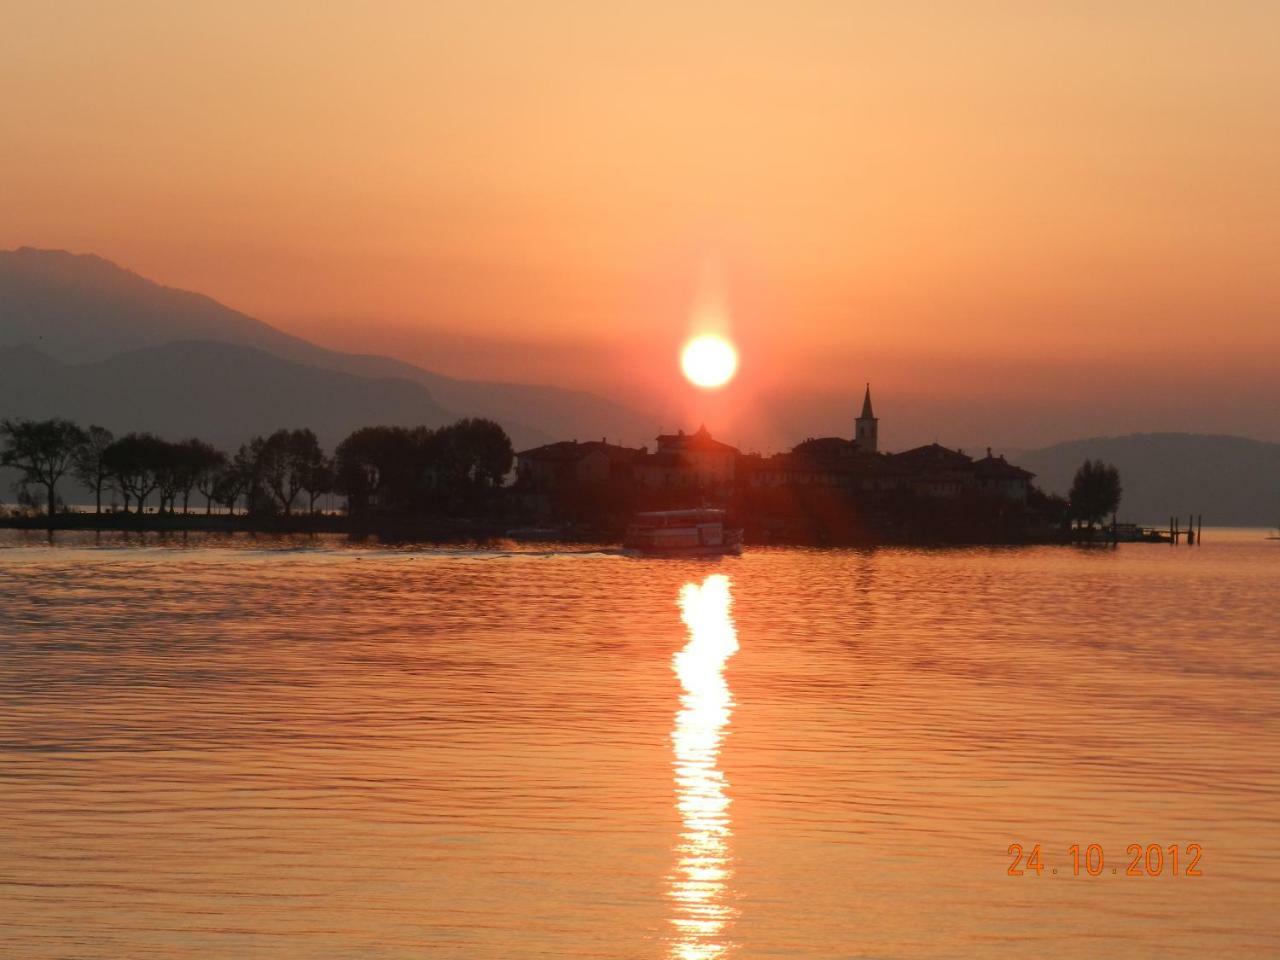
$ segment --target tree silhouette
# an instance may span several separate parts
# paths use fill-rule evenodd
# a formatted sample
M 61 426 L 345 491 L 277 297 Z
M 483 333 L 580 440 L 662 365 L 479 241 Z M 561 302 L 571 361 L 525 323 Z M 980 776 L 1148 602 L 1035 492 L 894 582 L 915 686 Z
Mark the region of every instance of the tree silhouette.
M 318 497 L 325 493 L 332 492 L 335 488 L 336 483 L 334 463 L 331 459 L 321 456 L 319 460 L 311 462 L 304 471 L 302 489 L 308 495 L 308 514 L 315 514 L 315 503 Z
M 339 444 L 334 457 L 336 487 L 347 496 L 349 512 L 353 515 L 375 512 L 383 514 L 430 514 L 454 509 L 469 510 L 483 507 L 495 489 L 501 486 L 515 459 L 509 438 L 499 424 L 486 419 L 465 419 L 439 429 L 378 426 L 357 429 Z
M 262 474 L 263 470 L 263 459 L 262 452 L 267 440 L 259 436 L 240 446 L 232 460 L 230 470 L 238 479 L 240 493 L 244 500 L 246 513 L 273 513 L 274 501 L 265 487 Z
M 1069 494 L 1069 499 L 1073 515 L 1087 522 L 1090 529 L 1107 515 L 1115 512 L 1122 497 L 1122 487 L 1118 470 L 1115 466 L 1099 460 L 1085 460 L 1077 470 Z
M 514 455 L 510 441 L 502 427 L 489 419 L 462 419 L 435 431 L 425 431 L 422 436 L 423 464 L 422 470 L 425 487 L 421 492 L 423 498 L 434 500 L 438 508 L 473 509 L 481 505 L 490 491 L 501 486 L 512 465 Z
M 156 485 L 161 500 L 157 512 L 165 512 L 166 508 L 170 514 L 174 513 L 176 497 L 184 482 L 186 471 L 181 448 L 176 444 L 160 439 L 155 450 L 155 467 Z
M 255 438 L 251 446 L 256 463 L 256 472 L 264 486 L 275 498 L 286 517 L 291 515 L 294 502 L 299 492 L 320 478 L 324 462 L 324 456 L 315 433 L 308 429 L 286 430 L 281 429 L 266 438 Z
M 514 454 L 511 442 L 504 429 L 495 421 L 484 418 L 467 418 L 439 430 L 450 438 L 456 467 L 459 467 L 465 483 L 482 487 L 501 487 L 513 464 Z
M 185 442 L 193 465 L 194 485 L 200 494 L 206 497 L 206 515 L 211 514 L 213 503 L 216 497 L 218 483 L 229 462 L 226 454 L 204 441 L 193 438 Z
M 39 421 L 6 419 L 0 422 L 0 437 L 5 445 L 0 450 L 0 464 L 20 469 L 23 474 L 22 482 L 45 486 L 48 515 L 52 517 L 56 509 L 56 484 L 73 466 L 77 452 L 87 439 L 84 431 L 73 422 L 60 418 Z
M 231 515 L 235 515 L 235 505 L 246 490 L 249 482 L 249 477 L 238 454 L 236 460 L 227 460 L 224 464 L 213 476 L 211 494 L 213 501 L 225 506 Z M 242 445 L 241 452 L 245 451 Z
M 180 443 L 170 445 L 171 469 L 173 473 L 173 483 L 176 493 L 181 493 L 183 501 L 183 513 L 188 514 L 191 490 L 198 487 L 203 481 L 208 486 L 208 478 L 221 462 L 225 459 L 223 454 L 211 445 L 196 438 L 191 438 Z M 171 512 L 174 507 L 171 500 Z
M 158 488 L 170 464 L 170 445 L 154 435 L 147 433 L 130 433 L 114 442 L 104 451 L 103 458 L 109 472 L 125 500 L 124 508 L 127 513 L 129 498 L 136 500 L 138 514 L 143 514 L 147 497 Z
M 100 515 L 102 511 L 102 491 L 111 476 L 104 459 L 105 452 L 114 440 L 114 436 L 111 431 L 101 426 L 91 425 L 85 433 L 85 441 L 77 451 L 73 465 L 74 476 L 81 484 L 95 491 L 95 514 Z
M 410 472 L 414 456 L 414 445 L 411 432 L 401 427 L 372 426 L 357 429 L 339 444 L 335 453 L 335 470 L 338 489 L 347 496 L 349 514 L 360 515 L 376 508 L 387 510 L 403 495 L 401 479 Z
M 33 502 L 27 485 L 45 484 L 50 514 L 59 509 L 54 484 L 69 471 L 95 492 L 95 509 L 101 514 L 103 488 L 108 485 L 123 497 L 123 512 L 145 513 L 147 500 L 158 493 L 158 511 L 174 514 L 179 496 L 188 515 L 193 488 L 206 498 L 205 513 L 211 514 L 214 503 L 224 504 L 233 516 L 242 500 L 249 515 L 293 515 L 303 494 L 308 514 L 315 515 L 317 500 L 328 491 L 345 493 L 349 514 L 373 511 L 385 515 L 479 515 L 500 505 L 495 492 L 502 487 L 515 459 L 511 443 L 503 428 L 491 419 L 463 419 L 442 428 L 373 426 L 357 429 L 339 445 L 333 458 L 327 458 L 314 432 L 308 429 L 282 429 L 242 444 L 233 458 L 197 437 L 174 443 L 149 433 L 133 432 L 115 439 L 108 429 L 95 425 L 85 432 L 69 421 L 3 421 L 3 463 L 22 469 L 22 502 Z

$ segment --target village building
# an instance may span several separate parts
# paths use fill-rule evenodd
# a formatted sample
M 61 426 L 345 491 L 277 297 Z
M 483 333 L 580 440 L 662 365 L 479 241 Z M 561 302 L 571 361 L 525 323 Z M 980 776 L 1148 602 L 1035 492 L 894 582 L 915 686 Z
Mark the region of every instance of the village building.
M 890 455 L 895 465 L 906 479 L 906 485 L 915 495 L 934 498 L 947 498 L 958 497 L 967 490 L 974 489 L 976 485 L 973 469 L 973 460 L 962 451 L 949 449 L 935 442 L 900 453 Z
M 974 472 L 978 490 L 985 494 L 1023 503 L 1027 502 L 1034 474 L 1007 462 L 1004 456 L 993 456 L 991 450 L 988 446 L 986 456 L 974 463 Z
M 954 498 L 971 493 L 1025 503 L 1034 475 L 987 451 L 987 457 L 977 461 L 960 450 L 953 450 L 934 443 L 895 454 L 879 452 L 878 424 L 868 383 L 860 414 L 854 423 L 854 438 L 824 437 L 807 439 L 786 453 L 765 457 L 754 455 L 740 459 L 739 473 L 744 486 L 759 489 L 782 487 L 833 487 L 861 493 L 908 491 L 917 496 L 932 498 Z
M 810 437 L 787 452 L 768 456 L 741 453 L 737 448 L 714 438 L 703 424 L 695 433 L 659 434 L 654 452 L 598 441 L 561 441 L 517 453 L 517 487 L 534 494 L 565 493 L 595 485 L 655 492 L 686 491 L 721 497 L 736 489 L 829 488 L 858 496 L 903 493 L 930 499 L 951 499 L 972 496 L 1026 503 L 1034 475 L 991 453 L 979 460 L 935 442 L 898 453 L 881 452 L 869 383 L 851 437 Z
M 971 493 L 1011 501 L 1026 503 L 1034 474 L 1011 464 L 1002 456 L 994 456 L 988 447 L 986 457 L 976 461 L 961 450 L 952 450 L 935 443 L 890 456 L 900 474 L 907 478 L 907 485 L 916 495 L 934 498 L 952 498 Z
M 734 485 L 736 473 L 735 469 L 741 454 L 737 448 L 714 439 L 703 424 L 696 433 L 686 434 L 682 431 L 657 436 L 657 452 L 638 457 L 632 464 L 633 476 L 640 487 L 648 489 L 676 489 L 727 490 Z
M 542 491 L 570 486 L 631 480 L 631 465 L 648 454 L 646 448 L 632 448 L 608 443 L 605 438 L 598 441 L 560 441 L 516 453 L 517 485 L 523 488 Z
M 789 452 L 765 457 L 754 455 L 742 458 L 739 465 L 740 481 L 745 486 L 759 488 L 799 486 L 830 487 L 863 492 L 875 492 L 893 489 L 900 485 L 900 472 L 890 458 L 881 455 L 862 452 L 856 442 L 834 437 L 807 439 Z

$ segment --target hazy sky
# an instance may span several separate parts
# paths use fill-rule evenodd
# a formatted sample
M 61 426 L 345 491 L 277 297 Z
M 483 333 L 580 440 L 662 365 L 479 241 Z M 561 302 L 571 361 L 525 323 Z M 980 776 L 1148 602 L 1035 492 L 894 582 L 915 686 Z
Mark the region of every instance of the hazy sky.
M 8 3 L 0 35 L 0 243 L 94 251 L 162 282 L 199 290 L 302 335 L 345 348 L 394 353 L 448 372 L 606 388 L 639 402 L 672 400 L 676 354 L 700 290 L 720 289 L 743 362 L 740 382 L 699 412 L 726 419 L 801 389 L 840 398 L 872 379 L 910 438 L 1009 443 L 1148 428 L 1222 430 L 1280 440 L 1280 3 L 1251 3 L 816 3 L 269 3 Z

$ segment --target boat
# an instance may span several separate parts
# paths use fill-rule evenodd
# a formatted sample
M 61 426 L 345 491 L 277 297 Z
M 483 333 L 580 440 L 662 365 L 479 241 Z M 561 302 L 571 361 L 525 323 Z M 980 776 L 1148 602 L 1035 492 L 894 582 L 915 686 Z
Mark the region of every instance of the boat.
M 1146 527 L 1131 523 L 1117 523 L 1112 525 L 1111 538 L 1116 542 L 1172 543 L 1172 535 L 1154 527 Z
M 1116 543 L 1173 543 L 1172 531 L 1166 532 L 1154 527 L 1147 527 L 1132 523 L 1113 523 L 1095 528 L 1075 527 L 1072 532 L 1072 542 L 1109 544 Z
M 636 514 L 627 529 L 623 544 L 624 551 L 637 555 L 682 557 L 695 556 L 715 556 L 740 553 L 742 548 L 742 529 L 728 527 L 725 510 L 713 508 L 690 509 L 644 512 Z

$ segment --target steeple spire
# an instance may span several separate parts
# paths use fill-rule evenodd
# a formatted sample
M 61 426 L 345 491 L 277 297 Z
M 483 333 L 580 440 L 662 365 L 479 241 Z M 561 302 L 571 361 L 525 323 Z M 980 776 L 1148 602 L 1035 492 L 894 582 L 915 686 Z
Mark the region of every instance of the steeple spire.
M 857 448 L 861 451 L 867 453 L 876 453 L 878 449 L 878 419 L 874 416 L 869 382 L 867 382 L 861 414 L 856 421 L 854 438 Z

